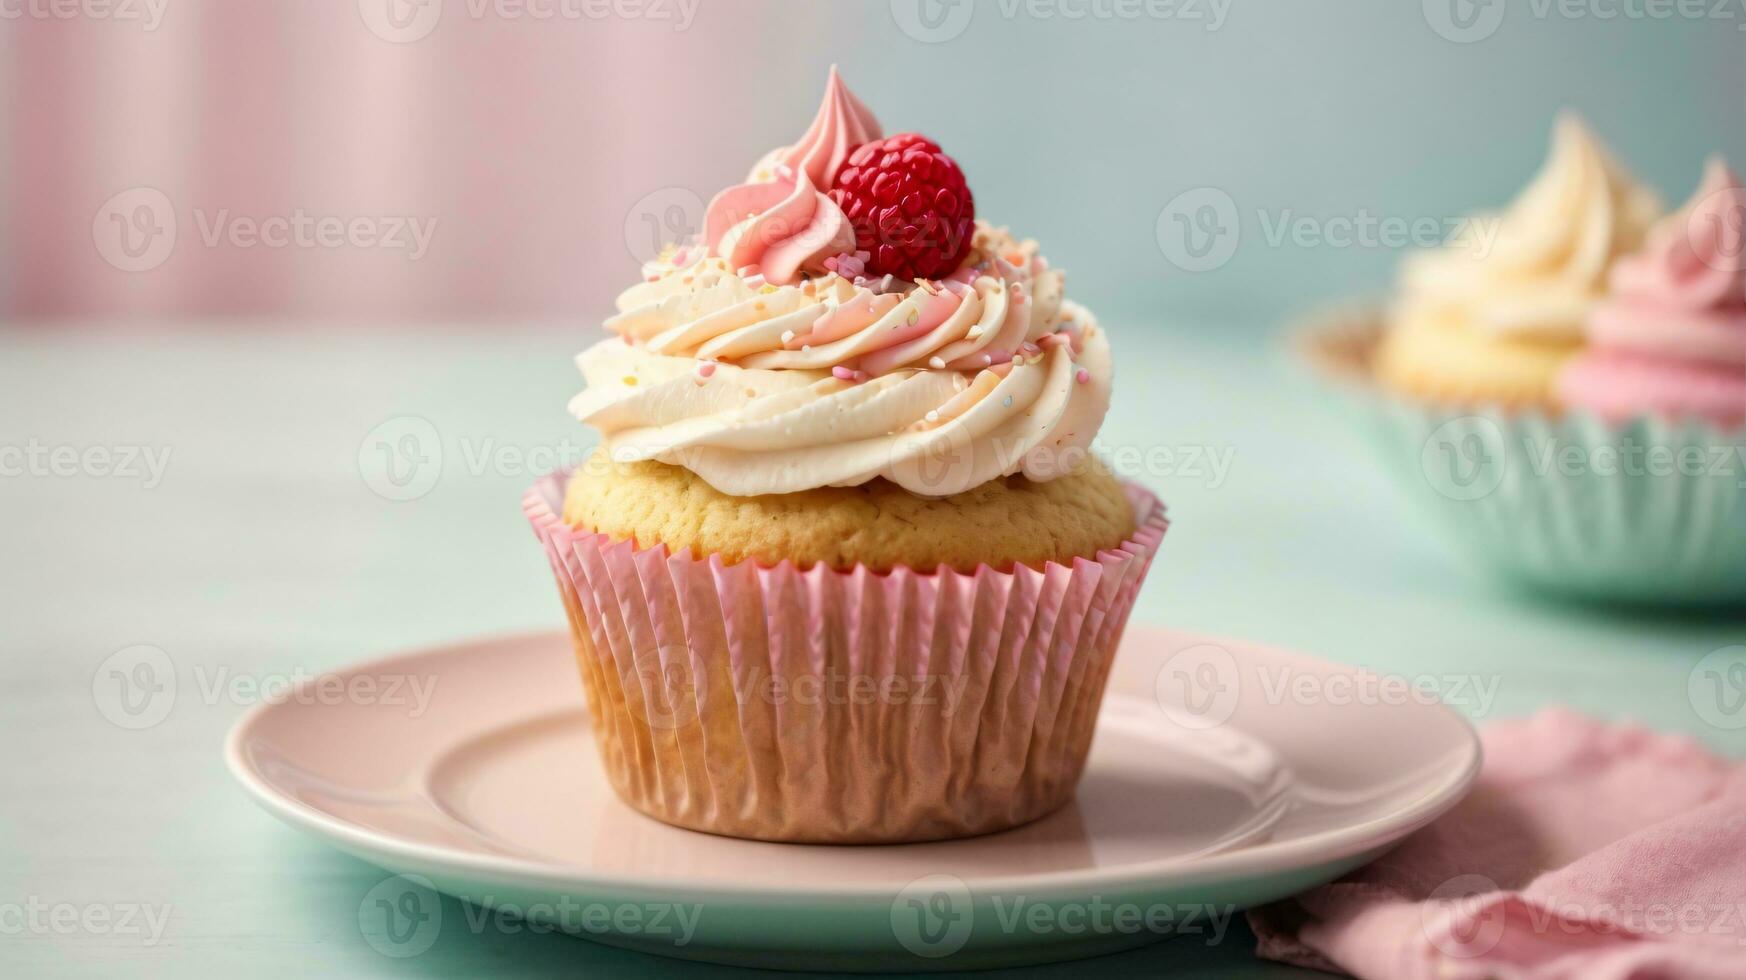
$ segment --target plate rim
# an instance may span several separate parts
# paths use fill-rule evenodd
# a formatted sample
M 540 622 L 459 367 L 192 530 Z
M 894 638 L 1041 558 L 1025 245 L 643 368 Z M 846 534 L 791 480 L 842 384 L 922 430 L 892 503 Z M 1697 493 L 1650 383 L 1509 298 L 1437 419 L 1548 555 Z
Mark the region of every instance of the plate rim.
M 680 890 L 711 900 L 832 900 L 889 899 L 890 885 L 846 884 L 795 887 L 765 884 L 737 887 L 667 875 L 629 877 L 506 855 L 491 855 L 411 840 L 350 823 L 276 790 L 247 760 L 243 743 L 265 715 L 296 702 L 289 691 L 285 697 L 257 702 L 235 721 L 224 739 L 225 766 L 257 805 L 288 825 L 327 839 L 356 856 L 383 854 L 421 866 L 473 878 L 494 877 L 610 893 Z M 1427 710 L 1441 712 L 1456 722 L 1467 754 L 1461 767 L 1411 804 L 1386 815 L 1283 842 L 1256 845 L 1190 858 L 1165 858 L 1112 869 L 1073 869 L 975 878 L 966 882 L 973 894 L 1058 894 L 1137 886 L 1190 886 L 1212 880 L 1240 880 L 1313 868 L 1390 846 L 1444 814 L 1466 796 L 1483 766 L 1483 747 L 1472 722 L 1440 700 L 1420 705 Z M 378 672 L 405 661 L 461 654 L 469 648 L 543 640 L 569 643 L 567 630 L 529 629 L 422 646 L 345 665 L 327 673 L 344 674 Z M 1127 632 L 1161 634 L 1200 642 L 1225 643 L 1350 672 L 1369 670 L 1274 645 L 1164 627 L 1133 624 Z M 795 845 L 799 847 L 880 845 Z

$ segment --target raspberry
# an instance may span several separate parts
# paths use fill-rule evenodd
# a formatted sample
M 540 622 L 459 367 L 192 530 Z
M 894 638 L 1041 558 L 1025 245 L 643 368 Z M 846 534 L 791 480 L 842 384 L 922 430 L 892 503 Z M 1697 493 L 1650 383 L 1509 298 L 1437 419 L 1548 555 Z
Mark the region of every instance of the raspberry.
M 868 253 L 865 270 L 871 275 L 891 275 L 906 279 L 941 278 L 954 272 L 971 247 L 975 204 L 959 166 L 934 143 L 919 134 L 904 133 L 858 145 L 848 156 L 836 174 L 829 195 L 845 213 L 856 232 L 857 249 Z

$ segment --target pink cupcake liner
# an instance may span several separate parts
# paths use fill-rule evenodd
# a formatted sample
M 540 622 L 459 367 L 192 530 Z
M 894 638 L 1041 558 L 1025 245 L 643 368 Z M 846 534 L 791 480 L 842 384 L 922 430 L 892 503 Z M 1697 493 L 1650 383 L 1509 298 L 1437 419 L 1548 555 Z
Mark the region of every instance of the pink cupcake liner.
M 601 760 L 620 798 L 645 814 L 674 825 L 732 836 L 770 840 L 845 843 L 916 841 L 966 836 L 1014 827 L 1055 811 L 1069 800 L 1083 769 L 1114 652 L 1167 523 L 1162 502 L 1140 486 L 1126 485 L 1138 527 L 1128 541 L 1090 557 L 1032 568 L 879 572 L 724 561 L 660 547 L 644 548 L 565 525 L 560 516 L 568 473 L 555 473 L 534 484 L 523 505 L 553 568 L 569 618 Z

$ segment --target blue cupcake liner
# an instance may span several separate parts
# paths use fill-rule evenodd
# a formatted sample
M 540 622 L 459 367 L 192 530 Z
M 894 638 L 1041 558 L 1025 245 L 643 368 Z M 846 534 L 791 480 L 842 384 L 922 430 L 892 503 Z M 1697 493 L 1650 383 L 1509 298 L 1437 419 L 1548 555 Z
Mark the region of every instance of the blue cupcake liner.
M 1746 428 L 1723 429 L 1709 422 L 1644 416 L 1613 424 L 1582 411 L 1555 415 L 1479 405 L 1453 406 L 1414 402 L 1378 389 L 1356 359 L 1379 334 L 1380 318 L 1373 314 L 1324 323 L 1311 335 L 1310 344 L 1322 366 L 1344 359 L 1341 376 L 1356 383 L 1356 405 L 1381 460 L 1409 496 L 1454 547 L 1482 567 L 1533 590 L 1586 599 L 1662 605 L 1746 604 Z

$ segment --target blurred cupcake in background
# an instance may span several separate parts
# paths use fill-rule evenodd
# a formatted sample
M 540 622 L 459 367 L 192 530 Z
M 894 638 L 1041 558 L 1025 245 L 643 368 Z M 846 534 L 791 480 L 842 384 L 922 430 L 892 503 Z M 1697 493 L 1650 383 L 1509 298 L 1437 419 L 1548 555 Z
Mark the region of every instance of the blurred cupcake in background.
M 1657 221 L 1656 196 L 1630 179 L 1573 116 L 1560 118 L 1547 167 L 1513 205 L 1497 219 L 1476 218 L 1448 248 L 1408 258 L 1391 310 L 1363 309 L 1328 317 L 1306 333 L 1306 349 L 1316 363 L 1357 388 L 1362 417 L 1387 465 L 1452 544 L 1491 572 L 1534 591 L 1603 601 L 1667 605 L 1740 605 L 1746 599 L 1746 206 L 1740 180 L 1719 162 L 1712 163 L 1695 198 L 1677 214 Z
M 1554 381 L 1566 361 L 1582 347 L 1586 315 L 1605 290 L 1610 268 L 1618 257 L 1639 247 L 1661 210 L 1657 196 L 1625 173 L 1577 116 L 1566 114 L 1556 122 L 1549 157 L 1537 177 L 1503 213 L 1473 215 L 1444 248 L 1411 256 L 1403 266 L 1397 299 L 1375 363 L 1378 381 L 1404 395 L 1443 403 L 1496 405 L 1508 408 L 1546 408 L 1554 404 Z

